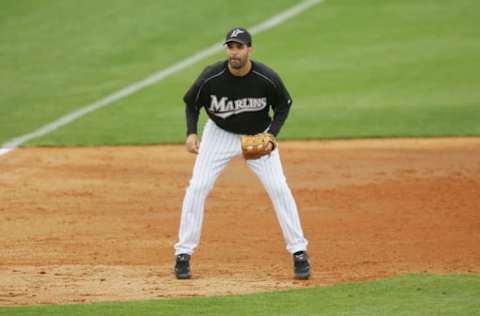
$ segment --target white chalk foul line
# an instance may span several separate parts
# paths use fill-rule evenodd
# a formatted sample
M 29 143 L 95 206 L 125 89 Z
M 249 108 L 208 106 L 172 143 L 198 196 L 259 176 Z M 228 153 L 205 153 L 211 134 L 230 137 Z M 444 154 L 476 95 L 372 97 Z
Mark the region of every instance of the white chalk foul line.
M 223 50 L 223 42 L 217 42 L 211 46 L 175 64 L 152 75 L 143 80 L 136 82 L 101 99 L 93 103 L 89 104 L 54 121 L 30 133 L 12 139 L 3 144 L 0 148 L 0 156 L 7 154 L 30 140 L 44 136 L 53 131 L 76 120 L 89 113 L 112 104 L 117 101 L 156 83 L 180 71 Z M 261 23 L 250 28 L 249 31 L 254 35 L 274 27 L 292 18 L 324 0 L 306 0 L 272 17 Z

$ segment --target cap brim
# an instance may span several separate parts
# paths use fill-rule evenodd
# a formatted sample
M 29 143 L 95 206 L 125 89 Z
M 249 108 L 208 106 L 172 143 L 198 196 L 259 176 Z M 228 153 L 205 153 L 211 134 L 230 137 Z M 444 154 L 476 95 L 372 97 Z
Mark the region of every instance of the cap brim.
M 249 43 L 240 39 L 234 38 L 230 39 L 228 39 L 228 40 L 224 42 L 224 45 L 229 43 L 232 42 L 236 42 L 244 45 L 248 45 Z

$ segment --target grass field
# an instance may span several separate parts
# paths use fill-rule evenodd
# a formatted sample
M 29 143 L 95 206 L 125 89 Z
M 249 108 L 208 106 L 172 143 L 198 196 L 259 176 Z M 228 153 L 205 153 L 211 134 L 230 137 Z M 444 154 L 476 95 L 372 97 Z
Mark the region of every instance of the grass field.
M 255 58 L 272 66 L 282 75 L 294 99 L 294 107 L 282 133 L 281 138 L 348 138 L 367 137 L 480 135 L 480 82 L 477 58 L 480 54 L 480 3 L 472 0 L 381 1 L 332 0 L 321 3 L 299 17 L 255 37 L 256 52 Z M 295 1 L 258 2 L 254 1 L 210 1 L 208 7 L 197 1 L 183 2 L 181 7 L 172 1 L 128 1 L 94 2 L 51 1 L 3 1 L 0 16 L 0 66 L 2 73 L 0 80 L 0 143 L 32 131 L 75 109 L 90 103 L 191 55 L 222 39 L 226 30 L 233 25 L 254 25 L 292 5 Z M 224 57 L 220 53 L 147 89 L 87 116 L 43 138 L 33 141 L 28 145 L 79 145 L 168 143 L 183 142 L 185 134 L 184 111 L 181 99 L 185 91 L 204 66 Z
M 426 274 L 418 274 L 371 282 L 338 285 L 326 287 L 251 295 L 149 301 L 121 303 L 81 305 L 47 306 L 12 308 L 0 308 L 0 315 L 16 316 L 39 315 L 57 316 L 64 315 L 80 315 L 84 316 L 97 315 L 145 315 L 309 315 L 406 315 L 410 316 L 421 315 L 477 315 L 480 308 L 480 276 L 460 275 L 438 276 Z
M 473 0 L 327 0 L 288 22 L 255 37 L 256 52 L 254 58 L 271 66 L 281 74 L 294 99 L 294 106 L 280 137 L 286 139 L 393 137 L 480 136 L 480 65 L 480 2 Z M 228 29 L 236 25 L 252 26 L 297 3 L 293 0 L 259 1 L 248 0 L 202 1 L 114 1 L 4 0 L 0 6 L 0 144 L 30 132 L 60 117 L 144 78 L 221 40 Z M 388 280 L 258 295 L 84 305 L 0 308 L 0 315 L 135 315 L 222 314 L 226 309 L 235 315 L 256 314 L 275 315 L 475 315 L 480 309 L 480 280 L 478 276 L 459 276 L 411 275 Z M 224 57 L 221 53 L 108 107 L 88 115 L 44 137 L 29 142 L 26 146 L 48 146 L 182 143 L 185 137 L 184 108 L 180 98 L 204 66 Z

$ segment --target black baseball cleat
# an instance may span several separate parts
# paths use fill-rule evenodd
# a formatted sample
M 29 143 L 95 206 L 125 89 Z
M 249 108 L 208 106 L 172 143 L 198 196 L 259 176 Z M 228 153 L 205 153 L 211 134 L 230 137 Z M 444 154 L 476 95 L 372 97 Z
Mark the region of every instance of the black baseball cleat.
M 293 254 L 294 268 L 295 277 L 298 279 L 308 279 L 310 276 L 310 264 L 308 259 L 308 255 L 306 251 L 298 251 Z
M 191 256 L 188 254 L 180 254 L 176 256 L 175 272 L 177 280 L 178 279 L 188 279 L 192 276 L 190 268 L 190 260 Z

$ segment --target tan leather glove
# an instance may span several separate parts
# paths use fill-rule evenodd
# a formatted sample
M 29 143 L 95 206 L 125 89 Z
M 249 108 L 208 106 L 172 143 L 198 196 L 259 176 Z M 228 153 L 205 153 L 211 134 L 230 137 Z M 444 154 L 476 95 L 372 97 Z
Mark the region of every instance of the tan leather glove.
M 274 135 L 267 133 L 260 133 L 255 135 L 245 135 L 241 137 L 241 143 L 243 155 L 245 159 L 256 159 L 260 158 L 265 155 L 269 155 L 278 145 Z

